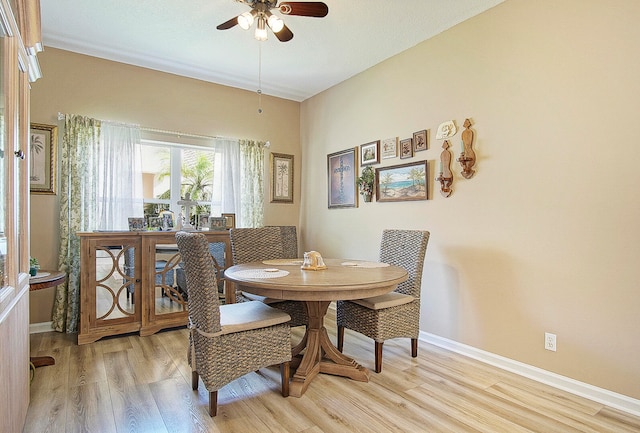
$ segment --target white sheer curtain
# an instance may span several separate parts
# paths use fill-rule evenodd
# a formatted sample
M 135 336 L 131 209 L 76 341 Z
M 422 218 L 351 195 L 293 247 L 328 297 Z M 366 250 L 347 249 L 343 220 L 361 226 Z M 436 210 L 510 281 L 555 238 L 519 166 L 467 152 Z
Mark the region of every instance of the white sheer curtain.
M 220 213 L 234 213 L 236 222 L 241 221 L 242 214 L 241 199 L 241 174 L 239 169 L 240 165 L 240 156 L 238 140 L 229 138 L 216 138 L 213 144 L 213 148 L 216 153 L 216 158 L 220 158 L 220 164 L 215 166 L 217 170 L 214 175 L 214 192 L 213 194 L 214 200 L 220 200 Z
M 97 176 L 98 186 L 96 199 L 97 211 L 97 230 L 128 230 L 128 217 L 143 217 L 142 171 L 140 149 L 141 141 L 140 128 L 134 125 L 126 125 L 103 121 L 101 126 L 100 143 L 98 154 Z

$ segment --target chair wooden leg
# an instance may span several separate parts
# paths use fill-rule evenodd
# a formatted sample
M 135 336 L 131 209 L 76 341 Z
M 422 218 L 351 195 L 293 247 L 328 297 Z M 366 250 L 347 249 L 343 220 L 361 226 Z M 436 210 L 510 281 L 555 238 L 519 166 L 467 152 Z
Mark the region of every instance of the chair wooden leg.
M 216 391 L 210 391 L 209 394 L 209 414 L 212 418 L 213 417 L 217 415 L 217 398 L 218 392 Z
M 383 342 L 377 342 L 376 340 L 375 345 L 375 371 L 376 373 L 380 373 L 382 369 L 382 354 Z
M 289 397 L 289 391 L 290 369 L 290 362 L 287 361 L 280 364 L 282 388 L 281 392 L 283 397 Z
M 198 371 L 192 371 L 192 380 L 191 382 L 193 391 L 198 389 L 199 378 L 199 374 L 196 372 Z
M 411 341 L 411 355 L 413 358 L 417 357 L 418 347 L 418 339 L 416 338 L 412 338 Z
M 343 352 L 344 335 L 345 329 L 343 326 L 338 326 L 337 329 L 337 347 L 338 351 Z

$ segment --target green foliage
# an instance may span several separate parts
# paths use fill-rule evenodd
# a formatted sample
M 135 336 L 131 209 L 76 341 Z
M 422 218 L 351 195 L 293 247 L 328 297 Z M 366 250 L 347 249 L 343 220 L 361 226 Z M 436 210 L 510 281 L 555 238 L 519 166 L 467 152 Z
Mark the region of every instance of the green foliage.
M 191 200 L 204 201 L 211 200 L 214 174 L 214 158 L 213 154 L 202 152 L 197 152 L 193 161 L 183 161 L 181 168 L 182 181 L 180 195 L 183 199 L 188 193 Z M 170 163 L 169 152 L 162 156 L 163 169 L 158 173 L 158 179 L 161 180 L 170 175 Z M 157 196 L 158 199 L 170 199 L 170 190 L 168 190 Z M 144 211 L 157 216 L 159 209 L 150 207 Z M 202 212 L 204 208 L 198 205 L 194 214 L 198 214 Z M 155 207 L 157 205 L 146 205 Z M 188 154 L 185 150 L 184 155 Z
M 375 175 L 372 167 L 368 166 L 362 170 L 361 174 L 356 181 L 360 191 L 361 195 L 372 195 L 375 181 Z

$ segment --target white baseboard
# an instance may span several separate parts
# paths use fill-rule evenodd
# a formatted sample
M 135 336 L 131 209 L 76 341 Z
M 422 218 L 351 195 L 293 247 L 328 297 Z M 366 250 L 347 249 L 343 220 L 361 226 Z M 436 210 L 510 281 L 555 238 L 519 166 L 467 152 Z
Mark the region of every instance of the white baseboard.
M 30 324 L 29 327 L 29 333 L 32 334 L 47 332 L 49 332 L 53 331 L 52 324 L 51 320 L 50 322 L 34 323 Z
M 523 363 L 485 351 L 432 334 L 420 331 L 420 340 L 434 345 L 469 357 L 485 363 L 571 393 L 603 404 L 607 406 L 627 412 L 636 416 L 640 416 L 640 400 L 636 399 L 601 388 Z
M 571 393 L 635 415 L 640 417 L 640 400 L 636 399 L 579 381 L 498 355 L 432 334 L 420 331 L 420 340 L 469 357 L 485 363 Z M 51 322 L 29 324 L 29 334 L 53 331 Z M 335 303 L 328 308 L 335 310 Z

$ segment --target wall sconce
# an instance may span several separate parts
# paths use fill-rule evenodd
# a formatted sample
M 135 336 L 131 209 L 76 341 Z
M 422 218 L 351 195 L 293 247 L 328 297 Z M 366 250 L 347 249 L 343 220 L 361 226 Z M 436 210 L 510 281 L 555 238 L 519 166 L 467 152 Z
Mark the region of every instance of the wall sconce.
M 439 176 L 435 180 L 441 183 L 440 192 L 444 197 L 449 197 L 452 192 L 451 186 L 453 181 L 453 174 L 450 169 L 451 153 L 447 150 L 450 146 L 449 141 L 445 140 L 442 146 L 443 150 L 440 155 L 440 163 Z
M 476 155 L 472 148 L 474 136 L 473 130 L 469 129 L 471 125 L 471 121 L 467 118 L 463 125 L 465 129 L 462 133 L 462 152 L 457 160 L 461 164 L 462 170 L 462 176 L 467 179 L 470 179 L 475 174 L 475 170 L 473 170 L 476 160 Z

